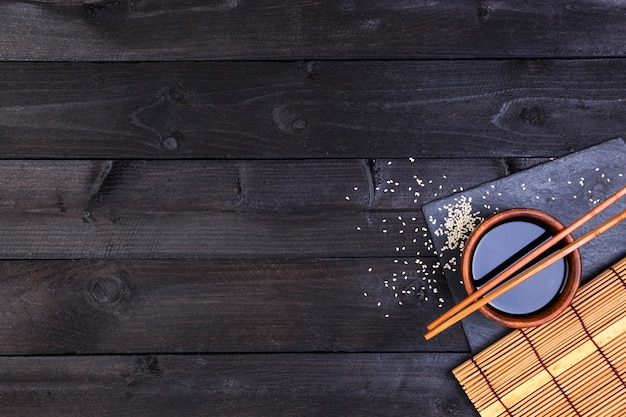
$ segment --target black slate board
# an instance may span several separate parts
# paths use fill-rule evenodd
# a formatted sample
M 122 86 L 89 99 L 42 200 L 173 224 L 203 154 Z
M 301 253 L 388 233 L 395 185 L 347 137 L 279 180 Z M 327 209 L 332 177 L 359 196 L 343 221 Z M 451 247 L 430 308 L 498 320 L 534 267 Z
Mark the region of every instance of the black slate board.
M 484 219 L 497 212 L 511 208 L 524 207 L 541 210 L 555 217 L 565 225 L 570 224 L 607 197 L 626 185 L 626 143 L 621 139 L 614 139 L 595 146 L 511 175 L 427 204 L 422 208 L 434 246 L 438 254 L 455 303 L 457 303 L 467 295 L 461 283 L 460 260 L 462 248 L 470 232 Z M 622 223 L 581 248 L 583 267 L 583 283 L 626 255 L 626 222 Z M 462 321 L 472 352 L 478 352 L 508 333 L 510 329 L 497 325 L 476 311 Z M 622 199 L 575 233 L 574 238 L 580 236 L 626 207 L 626 199 Z M 454 234 L 464 228 L 464 233 Z

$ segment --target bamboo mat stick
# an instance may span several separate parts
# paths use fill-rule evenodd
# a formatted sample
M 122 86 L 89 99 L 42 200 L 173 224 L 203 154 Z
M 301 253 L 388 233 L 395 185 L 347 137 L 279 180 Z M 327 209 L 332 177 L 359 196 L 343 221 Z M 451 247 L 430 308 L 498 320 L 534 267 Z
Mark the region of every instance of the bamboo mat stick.
M 428 331 L 433 329 L 472 303 L 480 298 L 527 265 L 539 256 L 557 244 L 566 236 L 570 234 L 589 221 L 621 198 L 626 195 L 626 186 L 625 186 L 574 222 L 569 226 L 565 228 L 509 267 L 484 285 L 479 289 L 457 304 L 441 316 L 427 326 Z
M 538 272 L 561 259 L 613 227 L 625 219 L 626 219 L 626 209 L 619 213 L 602 224 L 566 246 L 562 249 L 545 258 L 540 262 L 534 265 L 519 275 L 506 282 L 483 297 L 470 304 L 464 309 L 453 315 L 425 334 L 425 339 L 428 340 L 462 319 L 529 278 Z

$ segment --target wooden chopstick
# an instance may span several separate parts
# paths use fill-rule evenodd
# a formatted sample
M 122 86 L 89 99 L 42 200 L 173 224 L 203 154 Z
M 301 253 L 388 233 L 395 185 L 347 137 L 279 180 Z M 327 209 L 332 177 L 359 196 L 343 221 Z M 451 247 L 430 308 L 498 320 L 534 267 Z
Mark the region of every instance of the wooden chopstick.
M 428 332 L 425 336 L 428 340 L 459 320 L 486 304 L 539 271 L 557 261 L 620 222 L 626 217 L 625 210 L 562 249 L 556 252 L 515 278 L 500 287 L 487 298 L 486 294 L 542 254 L 554 246 L 562 239 L 618 200 L 626 194 L 626 187 L 624 187 L 573 223 L 527 255 L 463 300 L 439 318 L 427 326 Z
M 612 195 L 567 227 L 562 230 L 551 238 L 519 260 L 460 302 L 427 326 L 427 330 L 431 330 L 481 297 L 503 282 L 515 273 L 554 246 L 566 236 L 570 234 L 604 210 L 626 195 L 626 186 L 625 186 Z

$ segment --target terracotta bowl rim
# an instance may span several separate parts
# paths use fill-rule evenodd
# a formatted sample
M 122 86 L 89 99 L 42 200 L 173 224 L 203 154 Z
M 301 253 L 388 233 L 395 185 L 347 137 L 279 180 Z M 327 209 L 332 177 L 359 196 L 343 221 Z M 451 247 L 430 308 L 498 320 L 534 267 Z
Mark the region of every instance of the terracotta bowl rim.
M 513 328 L 533 327 L 546 323 L 561 314 L 569 305 L 573 299 L 580 285 L 582 273 L 582 265 L 580 253 L 577 249 L 566 257 L 568 264 L 568 271 L 565 286 L 560 294 L 547 306 L 536 312 L 525 315 L 514 315 L 501 312 L 487 304 L 479 309 L 483 315 L 501 325 Z M 497 225 L 515 219 L 529 219 L 547 228 L 549 232 L 554 234 L 565 228 L 563 224 L 551 215 L 540 210 L 525 208 L 513 208 L 494 214 L 483 221 L 471 234 L 464 247 L 461 266 L 463 284 L 468 295 L 475 291 L 471 274 L 471 259 L 476 246 L 485 233 Z M 570 233 L 562 240 L 566 244 L 571 243 L 575 238 Z

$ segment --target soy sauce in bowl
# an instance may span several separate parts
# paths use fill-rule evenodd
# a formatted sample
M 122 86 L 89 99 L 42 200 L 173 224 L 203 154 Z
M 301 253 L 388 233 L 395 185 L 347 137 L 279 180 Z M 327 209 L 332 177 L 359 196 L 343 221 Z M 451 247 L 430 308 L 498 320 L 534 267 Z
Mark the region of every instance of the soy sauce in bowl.
M 529 209 L 512 209 L 497 214 L 486 220 L 473 232 L 464 249 L 462 266 L 463 282 L 469 295 L 522 257 L 560 231 L 564 226 L 551 216 L 540 211 Z M 581 269 L 580 254 L 576 251 L 521 283 L 481 308 L 481 312 L 490 319 L 509 327 L 525 327 L 539 325 L 553 318 L 565 309 L 572 299 L 580 284 Z M 557 250 L 574 239 L 570 234 L 563 240 L 563 244 L 557 246 L 552 250 Z

